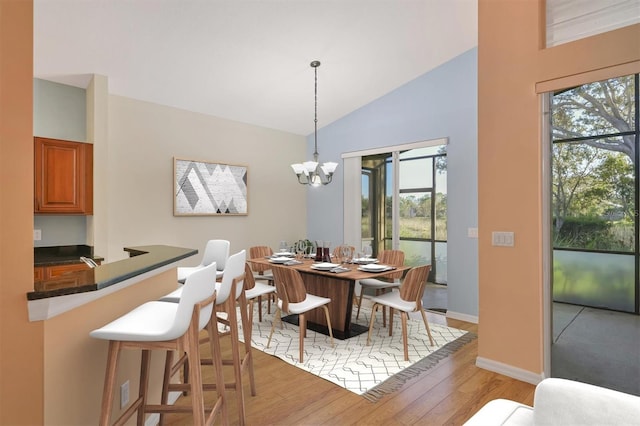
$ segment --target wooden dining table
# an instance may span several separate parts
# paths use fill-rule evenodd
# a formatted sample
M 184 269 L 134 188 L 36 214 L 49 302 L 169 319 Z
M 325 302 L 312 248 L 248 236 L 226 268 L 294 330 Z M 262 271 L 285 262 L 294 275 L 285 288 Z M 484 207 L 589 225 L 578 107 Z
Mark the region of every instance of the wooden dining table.
M 355 323 L 351 321 L 355 284 L 356 280 L 371 278 L 377 278 L 400 271 L 405 271 L 411 268 L 407 266 L 397 267 L 391 270 L 380 272 L 368 272 L 357 269 L 362 265 L 354 264 L 341 264 L 340 266 L 350 271 L 339 273 L 314 269 L 310 267 L 317 262 L 311 259 L 302 259 L 300 264 L 293 265 L 279 264 L 275 265 L 294 268 L 300 272 L 307 292 L 314 295 L 331 299 L 328 308 L 334 337 L 343 340 L 363 333 L 368 330 L 368 326 Z M 324 313 L 317 308 L 305 314 L 307 318 L 307 328 L 328 335 L 328 329 Z M 246 260 L 251 263 L 274 265 L 268 258 L 256 258 Z M 291 315 L 283 318 L 283 320 L 297 325 L 297 315 Z

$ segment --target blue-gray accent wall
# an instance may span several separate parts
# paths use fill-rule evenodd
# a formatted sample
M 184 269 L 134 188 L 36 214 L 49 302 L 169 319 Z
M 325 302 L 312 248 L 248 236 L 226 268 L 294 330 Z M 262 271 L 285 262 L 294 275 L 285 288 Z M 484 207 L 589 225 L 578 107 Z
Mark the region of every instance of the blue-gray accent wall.
M 478 252 L 477 239 L 467 237 L 467 229 L 477 227 L 477 48 L 473 48 L 431 71 L 424 74 L 340 119 L 318 129 L 318 149 L 321 161 L 337 161 L 340 165 L 333 181 L 330 185 L 308 189 L 308 237 L 313 240 L 328 240 L 338 243 L 343 240 L 343 170 L 341 158 L 342 153 L 409 143 L 446 137 L 449 139 L 447 180 L 448 194 L 448 311 L 473 317 L 478 317 Z M 310 159 L 313 151 L 313 134 L 307 137 L 308 156 Z M 323 115 L 319 104 L 319 118 Z

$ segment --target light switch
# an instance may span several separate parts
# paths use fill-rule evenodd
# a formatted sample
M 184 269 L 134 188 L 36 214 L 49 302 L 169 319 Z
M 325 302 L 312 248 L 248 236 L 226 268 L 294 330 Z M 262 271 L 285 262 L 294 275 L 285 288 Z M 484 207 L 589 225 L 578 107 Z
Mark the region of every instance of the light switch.
M 468 238 L 478 238 L 478 228 L 475 228 L 472 227 L 468 228 Z
M 34 229 L 33 232 L 33 240 L 36 241 L 40 241 L 42 238 L 42 234 L 40 229 Z
M 492 232 L 492 246 L 497 246 L 514 247 L 514 232 Z

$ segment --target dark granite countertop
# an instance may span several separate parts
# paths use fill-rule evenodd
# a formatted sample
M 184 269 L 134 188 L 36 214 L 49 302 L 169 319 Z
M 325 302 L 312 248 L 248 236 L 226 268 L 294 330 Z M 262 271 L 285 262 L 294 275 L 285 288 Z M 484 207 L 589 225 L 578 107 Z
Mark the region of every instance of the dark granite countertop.
M 110 263 L 104 264 L 88 270 L 71 272 L 49 279 L 35 282 L 33 292 L 27 293 L 27 300 L 33 300 L 99 290 L 180 260 L 197 254 L 199 250 L 163 245 L 139 246 L 123 249 L 130 253 L 130 258 Z
M 99 256 L 95 256 L 93 252 L 93 247 L 85 245 L 65 245 L 67 246 L 34 247 L 34 267 L 82 263 L 80 257 L 86 257 L 100 262 L 104 260 L 104 258 Z

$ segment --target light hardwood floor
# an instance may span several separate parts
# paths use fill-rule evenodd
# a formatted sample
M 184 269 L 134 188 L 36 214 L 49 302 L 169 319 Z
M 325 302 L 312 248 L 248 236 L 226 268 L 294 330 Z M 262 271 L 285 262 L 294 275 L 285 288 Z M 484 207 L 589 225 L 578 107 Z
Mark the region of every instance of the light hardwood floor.
M 247 425 L 461 425 L 488 401 L 497 398 L 505 398 L 532 405 L 535 386 L 476 367 L 477 343 L 475 339 L 428 371 L 422 373 L 407 383 L 399 390 L 382 398 L 377 402 L 371 402 L 340 387 L 290 365 L 276 358 L 254 349 L 254 365 L 258 395 L 253 398 L 250 394 L 247 375 L 244 382 Z M 429 322 L 443 324 L 477 333 L 477 325 L 447 318 L 442 315 L 428 313 Z M 234 391 L 227 391 L 230 424 L 238 425 Z M 166 425 L 192 425 L 190 415 L 167 415 Z M 222 338 L 223 351 L 229 351 L 228 338 Z M 188 397 L 181 397 L 177 404 L 189 404 Z M 232 377 L 231 367 L 225 367 L 226 377 Z M 204 367 L 205 381 L 211 382 L 207 377 L 209 367 Z M 209 353 L 207 347 L 202 345 L 203 356 Z

